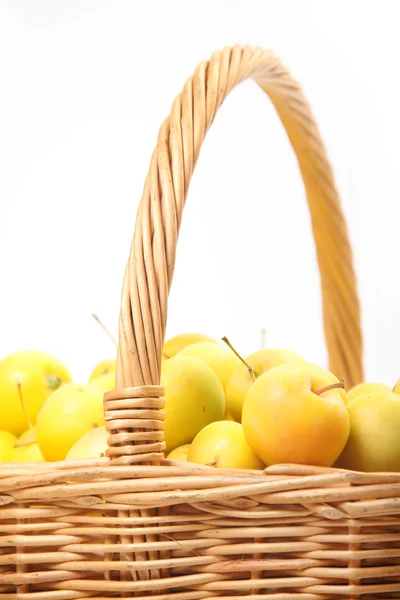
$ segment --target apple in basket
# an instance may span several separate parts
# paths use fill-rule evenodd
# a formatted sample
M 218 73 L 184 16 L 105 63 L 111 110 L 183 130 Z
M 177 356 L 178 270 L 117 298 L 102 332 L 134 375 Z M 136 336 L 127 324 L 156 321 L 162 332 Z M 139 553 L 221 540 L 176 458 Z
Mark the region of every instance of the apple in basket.
M 105 456 L 108 445 L 107 441 L 110 435 L 106 430 L 105 426 L 98 426 L 85 433 L 71 448 L 66 455 L 66 460 L 76 460 L 103 457 Z
M 38 415 L 36 423 L 37 437 L 40 449 L 46 460 L 53 461 L 64 460 L 69 450 L 86 432 L 91 431 L 94 427 L 104 425 L 103 393 L 101 389 L 92 384 L 81 385 L 73 384 L 68 384 L 55 391 L 45 402 Z
M 167 453 L 180 446 L 190 443 L 201 429 L 214 421 L 223 420 L 225 413 L 225 397 L 223 388 L 216 374 L 205 362 L 191 356 L 184 356 L 178 355 L 163 362 L 161 372 L 161 382 L 165 389 L 165 422 L 164 431 Z
M 187 461 L 190 447 L 190 444 L 185 444 L 177 447 L 169 453 L 166 457 L 168 460 L 177 461 Z
M 388 387 L 388 391 L 376 391 L 369 394 L 364 394 L 354 397 L 347 405 L 350 418 L 350 435 L 345 448 L 338 462 L 339 466 L 344 468 L 368 472 L 389 471 L 400 472 L 400 394 L 392 392 Z
M 167 360 L 177 355 L 181 351 L 187 347 L 194 344 L 202 342 L 217 343 L 214 339 L 206 335 L 199 333 L 183 333 L 172 337 L 165 342 L 163 347 L 162 358 L 163 360 Z
M 0 361 L 0 428 L 8 431 L 17 436 L 21 435 L 30 425 L 34 425 L 39 411 L 44 403 L 51 393 L 65 383 L 71 382 L 71 375 L 63 363 L 54 357 L 44 352 L 27 350 L 11 354 Z M 23 395 L 24 407 L 20 400 Z
M 382 383 L 372 382 L 364 382 L 355 386 L 347 392 L 348 402 L 354 398 L 365 394 L 369 394 L 377 392 L 390 392 L 391 390 L 388 386 Z
M 211 423 L 201 430 L 196 436 L 190 446 L 187 459 L 190 462 L 222 468 L 244 469 L 259 470 L 264 469 L 265 465 L 251 448 L 245 438 L 242 425 L 236 422 L 225 420 Z
M 233 372 L 240 364 L 240 360 L 231 350 L 219 343 L 211 342 L 201 342 L 187 346 L 178 353 L 176 357 L 193 357 L 200 360 L 211 368 L 219 379 L 225 392 L 229 380 Z
M 15 436 L 8 431 L 4 430 L 0 430 L 0 462 L 5 462 L 9 461 L 15 443 L 17 439 Z
M 11 462 L 44 462 L 44 458 L 40 450 L 37 440 L 36 427 L 31 427 L 16 440 L 14 447 L 8 460 Z
M 104 392 L 112 391 L 115 387 L 116 383 L 116 378 L 115 373 L 109 372 L 98 377 L 92 380 L 92 385 L 94 385 Z
M 232 374 L 228 382 L 226 390 L 227 411 L 232 416 L 234 420 L 240 423 L 242 418 L 242 410 L 245 399 L 250 388 L 259 376 L 265 373 L 276 366 L 289 362 L 305 362 L 304 358 L 297 354 L 288 350 L 271 348 L 266 348 L 258 351 L 243 359 L 236 351 L 230 343 L 228 339 L 224 337 L 224 340 L 240 359 L 240 362 Z
M 225 346 L 204 334 L 190 333 L 173 337 L 164 344 L 161 381 L 165 388 L 165 434 L 167 458 L 174 461 L 187 461 L 222 468 L 262 469 L 266 465 L 281 463 L 309 464 L 319 466 L 337 466 L 362 471 L 400 470 L 400 439 L 397 433 L 400 427 L 400 383 L 392 389 L 381 383 L 361 383 L 346 394 L 343 383 L 327 370 L 309 363 L 295 352 L 282 349 L 263 349 L 243 359 L 225 337 Z M 72 384 L 68 369 L 57 359 L 46 353 L 22 351 L 0 360 L 0 461 L 29 462 L 88 459 L 105 456 L 109 435 L 104 426 L 103 394 L 115 387 L 116 360 L 108 360 L 100 362 L 90 374 L 91 383 L 82 385 Z
M 110 374 L 115 374 L 116 370 L 116 359 L 105 359 L 100 362 L 95 366 L 90 375 L 89 380 L 89 384 L 95 381 L 102 376 Z
M 267 465 L 282 463 L 295 463 L 322 466 L 329 466 L 333 465 L 345 446 L 349 435 L 350 421 L 346 405 L 346 395 L 343 384 L 333 374 L 318 366 L 306 363 L 302 364 L 286 363 L 272 369 L 257 379 L 248 392 L 243 408 L 242 420 L 245 437 L 249 445 L 263 461 Z

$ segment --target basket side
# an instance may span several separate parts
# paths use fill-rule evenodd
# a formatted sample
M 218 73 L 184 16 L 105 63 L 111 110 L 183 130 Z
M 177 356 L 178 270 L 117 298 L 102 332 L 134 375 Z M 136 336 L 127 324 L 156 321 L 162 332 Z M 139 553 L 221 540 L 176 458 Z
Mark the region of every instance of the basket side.
M 270 467 L 264 472 L 226 470 L 187 464 L 174 465 L 167 461 L 161 466 L 116 466 L 101 458 L 95 461 L 0 465 L 0 595 L 6 600 L 53 600 L 127 598 L 162 600 L 240 599 L 255 600 L 332 600 L 336 598 L 376 600 L 400 597 L 400 475 L 395 473 L 358 473 L 333 469 L 292 465 Z

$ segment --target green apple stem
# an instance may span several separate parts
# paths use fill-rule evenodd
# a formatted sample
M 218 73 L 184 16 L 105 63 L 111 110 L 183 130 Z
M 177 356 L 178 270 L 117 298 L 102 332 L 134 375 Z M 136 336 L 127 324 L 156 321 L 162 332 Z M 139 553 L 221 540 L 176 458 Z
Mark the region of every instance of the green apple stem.
M 47 376 L 47 383 L 49 388 L 54 391 L 58 389 L 61 386 L 62 382 L 61 378 L 55 375 L 51 375 Z
M 315 394 L 319 395 L 323 394 L 323 393 L 333 389 L 343 389 L 345 388 L 345 384 L 343 378 L 340 382 L 334 383 L 323 387 L 316 391 Z
M 100 326 L 112 342 L 117 348 L 118 346 L 118 345 L 116 340 L 113 335 L 109 330 L 103 323 L 98 316 L 94 313 L 92 313 L 92 316 L 94 319 Z
M 24 415 L 30 429 L 34 428 L 33 427 L 25 404 L 23 398 L 22 388 L 22 384 L 18 381 L 17 385 L 19 397 L 22 408 Z
M 254 370 L 252 366 L 248 363 L 245 360 L 237 351 L 230 342 L 227 337 L 223 337 L 222 340 L 230 349 L 239 359 L 246 367 L 250 375 L 253 379 L 255 382 L 256 378 L 256 375 Z

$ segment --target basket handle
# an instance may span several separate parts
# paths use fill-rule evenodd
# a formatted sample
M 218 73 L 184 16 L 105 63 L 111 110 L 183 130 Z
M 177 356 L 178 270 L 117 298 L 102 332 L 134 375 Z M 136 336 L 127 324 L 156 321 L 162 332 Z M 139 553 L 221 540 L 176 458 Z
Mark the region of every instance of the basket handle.
M 123 284 L 119 329 L 119 348 L 116 390 L 106 395 L 105 406 L 108 427 L 111 433 L 109 455 L 121 462 L 159 463 L 164 449 L 160 379 L 161 359 L 167 316 L 168 295 L 173 276 L 179 229 L 189 185 L 204 138 L 225 98 L 237 84 L 251 77 L 268 94 L 285 128 L 296 155 L 304 183 L 311 216 L 321 280 L 324 326 L 331 370 L 350 387 L 362 380 L 362 341 L 359 305 L 349 239 L 332 172 L 314 117 L 299 85 L 290 75 L 286 68 L 272 52 L 257 48 L 235 46 L 213 54 L 210 60 L 200 64 L 173 103 L 171 114 L 162 124 L 151 162 L 137 216 L 135 231 Z

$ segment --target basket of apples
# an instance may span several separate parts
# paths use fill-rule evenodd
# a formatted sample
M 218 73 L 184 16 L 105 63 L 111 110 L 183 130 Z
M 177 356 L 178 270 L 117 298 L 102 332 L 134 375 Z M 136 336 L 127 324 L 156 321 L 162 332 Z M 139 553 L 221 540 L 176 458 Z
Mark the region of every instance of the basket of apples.
M 20 352 L 4 358 L 0 364 L 0 591 L 5 600 L 55 600 L 123 598 L 166 600 L 230 599 L 308 600 L 400 598 L 400 389 L 363 382 L 359 307 L 347 230 L 331 171 L 315 120 L 300 88 L 280 60 L 269 51 L 236 46 L 214 54 L 209 61 L 201 63 L 173 103 L 171 113 L 161 127 L 138 211 L 135 232 L 123 285 L 117 358 L 97 367 L 86 385 L 73 384 L 68 369 L 52 356 L 39 352 Z M 265 348 L 243 358 L 227 339 L 220 342 L 200 334 L 183 334 L 164 342 L 168 299 L 183 208 L 202 142 L 226 96 L 237 84 L 251 77 L 271 99 L 292 143 L 304 181 L 321 275 L 324 324 L 330 360 L 329 370 L 308 362 L 306 358 L 288 350 Z

